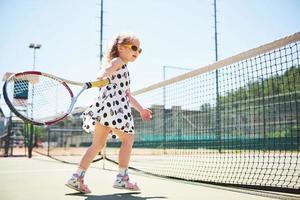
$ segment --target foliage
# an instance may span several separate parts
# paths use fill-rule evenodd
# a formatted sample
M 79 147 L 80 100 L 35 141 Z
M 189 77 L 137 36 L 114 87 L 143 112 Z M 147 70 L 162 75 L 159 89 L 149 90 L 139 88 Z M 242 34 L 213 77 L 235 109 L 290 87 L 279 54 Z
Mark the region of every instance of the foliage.
M 255 81 L 250 82 L 246 85 L 237 89 L 230 91 L 226 95 L 220 96 L 219 103 L 222 105 L 230 102 L 234 102 L 252 99 L 257 98 L 261 98 L 269 96 L 277 95 L 282 94 L 288 94 L 296 91 L 300 91 L 300 66 L 296 67 L 294 66 L 285 71 L 281 76 L 277 74 L 264 79 L 259 79 Z M 210 109 L 213 107 L 208 103 L 199 106 L 201 111 L 209 111 L 206 109 Z

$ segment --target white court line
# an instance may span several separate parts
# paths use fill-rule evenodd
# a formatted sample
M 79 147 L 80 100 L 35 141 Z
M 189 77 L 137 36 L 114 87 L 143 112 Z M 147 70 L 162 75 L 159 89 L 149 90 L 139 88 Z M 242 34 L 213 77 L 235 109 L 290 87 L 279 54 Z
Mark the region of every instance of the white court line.
M 8 170 L 0 171 L 0 174 L 11 174 L 26 173 L 33 173 L 48 172 L 55 172 L 66 171 L 70 171 L 73 169 L 41 169 L 37 170 Z

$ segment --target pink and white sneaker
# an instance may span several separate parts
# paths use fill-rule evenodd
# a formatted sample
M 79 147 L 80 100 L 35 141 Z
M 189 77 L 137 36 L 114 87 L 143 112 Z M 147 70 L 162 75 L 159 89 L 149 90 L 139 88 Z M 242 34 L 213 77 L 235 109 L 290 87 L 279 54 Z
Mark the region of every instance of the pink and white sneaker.
M 88 186 L 84 184 L 84 182 L 83 178 L 78 176 L 77 174 L 73 174 L 72 179 L 71 177 L 65 185 L 66 185 L 66 186 L 82 193 L 91 193 L 91 191 L 88 187 Z
M 138 186 L 137 187 L 137 183 L 133 183 L 129 181 L 129 176 L 127 175 L 123 176 L 119 174 L 118 173 L 116 181 L 114 183 L 113 187 L 116 188 L 121 189 L 136 190 L 134 191 L 140 190 Z

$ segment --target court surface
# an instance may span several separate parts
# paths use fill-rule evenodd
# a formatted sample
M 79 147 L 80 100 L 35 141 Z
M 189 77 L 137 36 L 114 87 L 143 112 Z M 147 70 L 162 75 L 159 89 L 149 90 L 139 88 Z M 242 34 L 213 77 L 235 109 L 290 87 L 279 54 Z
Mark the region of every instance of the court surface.
M 114 200 L 121 199 L 137 200 L 158 199 L 186 199 L 191 200 L 196 199 L 221 200 L 239 200 L 241 199 L 246 200 L 289 199 L 297 199 L 296 196 L 282 195 L 266 192 L 256 192 L 248 190 L 241 190 L 195 183 L 193 184 L 181 181 L 165 179 L 142 174 L 131 171 L 131 177 L 140 184 L 141 191 L 135 192 L 113 188 L 112 185 L 116 172 L 115 170 L 102 170 L 102 161 L 92 164 L 86 176 L 86 181 L 93 193 L 84 195 L 67 188 L 64 184 L 71 174 L 75 170 L 77 166 L 63 163 L 53 160 L 47 157 L 35 155 L 30 159 L 23 157 L 0 158 L 0 199 L 3 200 L 60 200 L 64 199 L 81 200 L 99 200 L 110 199 Z M 104 165 L 113 165 L 106 161 Z

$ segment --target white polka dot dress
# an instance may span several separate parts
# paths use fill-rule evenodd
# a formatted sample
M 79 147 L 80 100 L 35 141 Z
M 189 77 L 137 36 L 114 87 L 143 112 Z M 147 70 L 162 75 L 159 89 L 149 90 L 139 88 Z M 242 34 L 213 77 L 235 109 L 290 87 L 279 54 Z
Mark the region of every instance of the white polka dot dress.
M 105 126 L 117 129 L 130 134 L 134 134 L 134 124 L 128 97 L 126 96 L 126 92 L 129 88 L 130 82 L 129 72 L 127 68 L 127 65 L 123 65 L 120 69 L 114 72 L 110 77 L 111 83 L 104 87 L 100 88 L 100 92 L 97 100 L 92 105 L 87 108 L 83 114 L 83 129 L 87 132 L 93 133 L 95 128 L 95 123 L 97 122 Z

